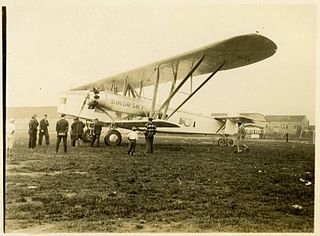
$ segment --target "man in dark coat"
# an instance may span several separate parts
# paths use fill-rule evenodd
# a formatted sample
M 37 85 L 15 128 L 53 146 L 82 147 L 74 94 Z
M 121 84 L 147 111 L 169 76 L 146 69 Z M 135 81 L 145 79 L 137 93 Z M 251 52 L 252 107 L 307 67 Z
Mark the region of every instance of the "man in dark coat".
M 91 144 L 91 146 L 92 148 L 96 139 L 97 141 L 97 147 L 99 147 L 100 141 L 100 137 L 103 125 L 102 121 L 101 123 L 96 117 L 93 127 L 93 136 Z
M 145 126 L 145 130 L 144 134 L 145 134 L 146 147 L 145 154 L 153 153 L 153 146 L 154 136 L 156 132 L 156 126 L 152 123 L 153 119 L 150 117 L 149 116 L 148 121 Z
M 35 113 L 32 117 L 32 118 L 29 123 L 29 131 L 28 129 L 29 137 L 29 148 L 35 148 L 36 146 L 37 132 L 37 128 L 39 124 L 39 123 L 36 119 L 36 115 Z
M 80 122 L 79 117 L 76 117 L 74 120 L 74 121 L 71 126 L 71 145 L 74 146 L 80 146 L 80 139 L 83 139 L 84 129 L 85 125 L 81 120 Z
M 45 137 L 46 145 L 49 145 L 49 136 L 48 129 L 49 123 L 47 119 L 47 115 L 45 114 L 43 119 L 40 122 L 39 138 L 38 145 L 42 145 L 42 140 L 44 135 Z
M 63 114 L 61 115 L 61 119 L 57 122 L 56 127 L 57 136 L 57 140 L 55 152 L 58 153 L 59 146 L 61 141 L 61 139 L 63 139 L 64 151 L 66 154 L 67 150 L 67 137 L 69 125 L 68 121 L 66 120 L 66 116 L 67 115 Z

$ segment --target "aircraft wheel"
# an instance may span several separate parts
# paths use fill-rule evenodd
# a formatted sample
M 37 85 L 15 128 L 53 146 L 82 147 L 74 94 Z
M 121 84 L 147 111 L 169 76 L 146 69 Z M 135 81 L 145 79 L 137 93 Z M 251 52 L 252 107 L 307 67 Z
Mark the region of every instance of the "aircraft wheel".
M 90 134 L 90 130 L 89 129 L 85 130 L 85 131 L 83 135 L 83 141 L 86 142 L 91 142 L 92 140 L 92 135 Z
M 229 137 L 226 141 L 228 147 L 233 147 L 234 145 L 235 144 L 233 139 L 229 139 Z
M 226 139 L 224 138 L 220 138 L 218 141 L 218 146 L 222 146 L 220 147 L 225 146 L 226 146 Z
M 120 145 L 122 140 L 122 138 L 120 132 L 116 130 L 109 130 L 104 139 L 105 144 L 109 146 L 113 146 Z

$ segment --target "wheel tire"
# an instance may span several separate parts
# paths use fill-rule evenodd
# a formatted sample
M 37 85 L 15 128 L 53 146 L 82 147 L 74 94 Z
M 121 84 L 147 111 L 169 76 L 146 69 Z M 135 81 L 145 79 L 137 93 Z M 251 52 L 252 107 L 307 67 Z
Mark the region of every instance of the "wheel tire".
M 228 138 L 226 141 L 228 147 L 233 147 L 235 143 L 233 139 Z
M 90 130 L 89 129 L 85 130 L 85 131 L 83 135 L 83 141 L 86 142 L 91 142 L 92 140 L 92 135 L 90 134 Z
M 225 144 L 227 143 L 225 138 L 220 138 L 218 141 L 218 146 L 222 147 L 227 145 Z
M 109 146 L 113 146 L 120 145 L 122 141 L 122 138 L 120 132 L 116 130 L 111 130 L 109 131 L 108 131 L 104 139 L 105 144 Z

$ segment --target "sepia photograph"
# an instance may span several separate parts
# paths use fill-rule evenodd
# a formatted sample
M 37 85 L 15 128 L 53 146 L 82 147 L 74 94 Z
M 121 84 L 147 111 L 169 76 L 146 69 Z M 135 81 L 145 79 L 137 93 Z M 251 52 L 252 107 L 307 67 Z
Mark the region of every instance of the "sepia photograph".
M 318 1 L 279 1 L 149 0 L 92 0 L 64 1 L 44 0 L 2 1 L 2 66 L 3 142 L 1 212 L 1 233 L 51 234 L 56 233 L 172 234 L 179 233 L 241 234 L 266 233 L 315 235 L 319 230 L 316 209 L 316 154 L 317 92 L 317 19 Z

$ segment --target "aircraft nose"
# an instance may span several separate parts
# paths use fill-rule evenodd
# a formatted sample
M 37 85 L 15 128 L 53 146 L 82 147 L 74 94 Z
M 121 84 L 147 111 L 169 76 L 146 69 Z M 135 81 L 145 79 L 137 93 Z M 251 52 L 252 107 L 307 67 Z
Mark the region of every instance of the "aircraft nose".
M 93 92 L 90 92 L 89 94 L 89 98 L 87 102 L 88 106 L 89 109 L 93 109 L 97 107 L 98 103 L 98 101 L 97 101 L 100 97 L 99 95 Z
M 98 105 L 98 101 L 95 100 L 95 99 L 92 99 L 88 100 L 88 101 L 87 105 L 88 103 L 88 108 L 91 109 L 93 109 L 97 107 Z

